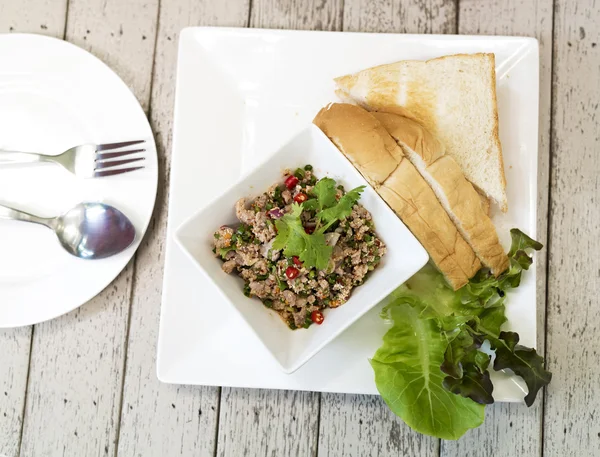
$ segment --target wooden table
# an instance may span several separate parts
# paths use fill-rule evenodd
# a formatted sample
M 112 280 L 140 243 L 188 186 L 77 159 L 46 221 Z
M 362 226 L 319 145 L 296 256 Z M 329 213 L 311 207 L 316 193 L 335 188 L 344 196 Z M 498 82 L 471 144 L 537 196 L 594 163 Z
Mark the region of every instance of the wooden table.
M 600 138 L 599 115 L 600 81 L 600 0 L 73 0 L 0 0 L 0 32 L 34 32 L 65 39 L 97 55 L 114 69 L 132 89 L 148 115 L 156 136 L 161 166 L 160 188 L 154 219 L 136 257 L 114 283 L 92 301 L 66 316 L 33 327 L 0 331 L 0 454 L 8 457 L 83 456 L 251 456 L 508 456 L 600 457 L 600 209 Z M 539 329 L 539 345 L 554 376 L 552 384 L 531 409 L 519 404 L 499 404 L 489 407 L 485 424 L 454 443 L 417 435 L 390 413 L 379 397 L 165 385 L 158 382 L 154 371 L 164 255 L 172 117 L 178 33 L 184 26 L 205 25 L 382 32 L 488 34 L 537 36 L 541 43 L 541 71 L 538 232 L 547 249 L 538 258 Z

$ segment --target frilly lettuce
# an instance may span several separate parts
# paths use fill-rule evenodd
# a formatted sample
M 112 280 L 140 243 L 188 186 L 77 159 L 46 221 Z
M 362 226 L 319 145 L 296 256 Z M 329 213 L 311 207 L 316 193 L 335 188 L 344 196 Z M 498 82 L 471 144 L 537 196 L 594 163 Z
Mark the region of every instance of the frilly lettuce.
M 381 316 L 391 321 L 392 326 L 384 337 L 382 345 L 371 361 L 378 390 L 392 411 L 418 432 L 446 439 L 457 439 L 470 429 L 479 426 L 484 421 L 484 406 L 494 402 L 489 370 L 491 357 L 480 348 L 486 340 L 495 354 L 493 366 L 495 370 L 509 369 L 524 379 L 529 391 L 524 401 L 529 406 L 534 402 L 537 392 L 551 381 L 551 373 L 545 370 L 543 358 L 533 349 L 518 345 L 519 337 L 516 333 L 500 331 L 506 320 L 504 303 L 507 289 L 519 287 L 522 272 L 531 266 L 533 260 L 527 253 L 528 249 L 541 250 L 542 245 L 516 229 L 511 231 L 512 245 L 509 254 L 510 268 L 496 279 L 487 269 L 482 269 L 466 286 L 455 292 L 447 284 L 442 275 L 429 264 L 392 294 L 390 303 L 384 310 Z

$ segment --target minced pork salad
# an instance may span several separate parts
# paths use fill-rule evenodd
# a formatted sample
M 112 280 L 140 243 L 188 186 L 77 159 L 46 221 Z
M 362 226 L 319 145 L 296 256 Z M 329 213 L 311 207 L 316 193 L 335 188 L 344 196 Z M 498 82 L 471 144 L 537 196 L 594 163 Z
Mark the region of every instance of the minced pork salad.
M 240 224 L 234 227 L 223 226 L 214 233 L 214 252 L 223 262 L 222 269 L 227 273 L 236 272 L 245 282 L 244 292 L 246 296 L 259 298 L 267 308 L 275 310 L 291 329 L 306 328 L 315 323 L 320 325 L 324 321 L 323 309 L 339 307 L 348 300 L 353 289 L 365 281 L 369 272 L 377 267 L 386 251 L 386 246 L 376 235 L 371 215 L 358 201 L 363 190 L 362 186 L 347 192 L 331 178 L 316 179 L 309 164 L 293 173 L 286 171 L 284 183 L 275 184 L 250 203 L 244 198 L 238 201 L 235 208 Z

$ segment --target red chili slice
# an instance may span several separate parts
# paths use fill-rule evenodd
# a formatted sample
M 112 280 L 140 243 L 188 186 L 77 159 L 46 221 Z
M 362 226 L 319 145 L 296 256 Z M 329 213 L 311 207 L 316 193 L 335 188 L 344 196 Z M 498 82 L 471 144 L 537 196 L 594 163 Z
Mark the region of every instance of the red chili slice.
M 315 229 L 315 227 L 309 226 L 305 226 L 304 228 L 306 233 L 309 234 L 310 234 L 314 233 Z
M 306 194 L 302 193 L 298 193 L 294 198 L 294 201 L 298 203 L 302 203 L 306 201 L 308 198 Z
M 292 175 L 290 175 L 285 181 L 284 183 L 287 188 L 291 190 L 298 184 L 299 180 L 298 178 Z
M 298 256 L 293 256 L 292 259 L 294 264 L 298 266 L 302 266 L 303 264 L 303 263 L 299 258 Z
M 295 279 L 299 274 L 299 270 L 294 267 L 290 266 L 286 269 L 285 273 L 288 279 Z
M 324 316 L 322 312 L 317 310 L 316 310 L 311 313 L 311 318 L 312 322 L 318 325 L 320 325 L 322 324 L 324 320 Z

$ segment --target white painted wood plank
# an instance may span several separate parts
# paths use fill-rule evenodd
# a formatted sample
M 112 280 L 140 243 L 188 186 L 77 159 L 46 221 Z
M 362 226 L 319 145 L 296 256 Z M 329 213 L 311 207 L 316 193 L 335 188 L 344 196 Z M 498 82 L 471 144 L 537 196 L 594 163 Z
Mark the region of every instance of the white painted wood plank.
M 26 412 L 21 456 L 99 456 L 114 455 L 118 430 L 123 371 L 130 304 L 132 268 L 130 264 L 120 276 L 100 295 L 76 311 L 50 322 L 36 326 L 32 350 L 29 388 L 26 403 Z M 153 56 L 158 0 L 132 0 L 124 3 L 119 0 L 70 0 L 66 35 L 68 39 L 96 54 L 111 66 L 131 87 L 143 106 L 148 106 L 150 93 L 149 83 Z
M 398 418 L 391 413 L 383 401 L 377 396 L 323 394 L 321 402 L 319 450 L 318 456 L 400 455 L 437 456 L 439 451 L 439 440 L 423 436 L 414 432 Z M 423 33 L 454 33 L 456 24 L 456 11 L 454 3 L 441 0 L 422 2 L 409 2 L 398 0 L 346 0 L 344 7 L 344 30 L 366 32 Z
M 600 275 L 599 241 L 600 237 L 600 208 L 597 203 L 600 192 L 600 163 L 598 159 L 600 79 L 600 30 L 598 19 L 600 15 L 600 0 L 555 0 L 554 62 L 552 132 L 552 152 L 550 224 L 549 291 L 548 308 L 547 359 L 554 378 L 546 393 L 544 421 L 544 455 L 549 456 L 564 456 L 593 457 L 600 455 L 600 397 L 598 393 L 598 379 L 600 375 L 600 298 L 598 294 Z
M 166 227 L 173 105 L 174 101 L 178 35 L 181 29 L 188 26 L 204 25 L 245 26 L 248 18 L 248 2 L 235 0 L 215 2 L 211 1 L 172 0 L 161 4 L 151 99 L 150 116 L 158 147 L 161 177 L 154 219 L 137 255 L 131 315 L 131 319 L 118 452 L 119 456 L 159 457 L 168 456 L 213 456 L 215 451 L 219 400 L 219 389 L 207 387 L 173 386 L 160 383 L 156 376 L 156 347 L 161 299 L 163 271 L 163 255 Z
M 0 330 L 0 454 L 9 457 L 18 456 L 23 420 L 23 410 L 25 401 L 31 339 L 31 326 L 27 328 Z
M 316 456 L 317 446 L 319 395 L 314 393 L 295 391 L 284 391 L 222 388 L 221 409 L 217 457 L 258 456 Z
M 346 0 L 344 6 L 344 31 L 369 32 L 400 33 L 456 33 L 456 6 L 454 1 L 440 0 L 413 1 L 397 0 Z
M 65 27 L 65 21 L 67 5 L 67 0 L 4 0 L 0 2 L 0 33 L 12 32 L 19 33 L 33 33 L 51 36 L 59 38 L 63 38 Z
M 420 435 L 414 432 L 400 419 L 391 412 L 379 396 L 355 395 L 323 394 L 321 401 L 320 431 L 318 457 L 359 456 L 417 456 L 421 457 L 438 456 L 438 440 Z
M 118 413 L 125 337 L 129 301 L 131 268 L 129 267 L 105 292 L 77 310 L 67 315 L 35 327 L 30 368 L 30 377 L 26 405 L 26 412 L 21 453 L 21 457 L 62 455 L 69 456 L 99 456 L 112 455 L 115 437 L 116 418 Z
M 14 457 L 18 455 L 23 424 L 23 417 L 27 384 L 32 327 L 0 330 L 0 454 L 9 457 Z M 62 38 L 64 31 L 66 12 L 66 0 L 24 0 L 19 2 L 15 1 L 6 1 L 0 2 L 0 33 L 37 33 Z
M 259 28 L 272 28 L 318 30 L 340 30 L 342 25 L 343 0 L 252 0 L 250 27 Z
M 544 321 L 546 301 L 546 273 L 548 200 L 549 186 L 549 163 L 552 45 L 552 0 L 495 0 L 484 3 L 471 0 L 460 0 L 459 29 L 460 34 L 509 35 L 534 36 L 540 41 L 540 125 L 538 172 L 538 211 L 537 238 L 545 245 L 545 249 L 536 257 L 537 271 L 538 348 L 541 354 L 544 350 Z M 493 455 L 498 457 L 519 455 L 532 456 L 541 455 L 542 441 L 541 436 L 543 401 L 543 396 L 539 395 L 535 404 L 530 408 L 523 404 L 497 404 L 487 408 L 485 423 L 477 429 L 468 433 L 464 438 L 456 442 L 442 442 L 441 456 L 463 455 L 467 457 L 473 457 Z
M 133 91 L 145 111 L 148 110 L 157 24 L 159 0 L 69 0 L 68 22 L 66 32 L 66 40 L 82 47 L 101 59 L 113 69 Z

